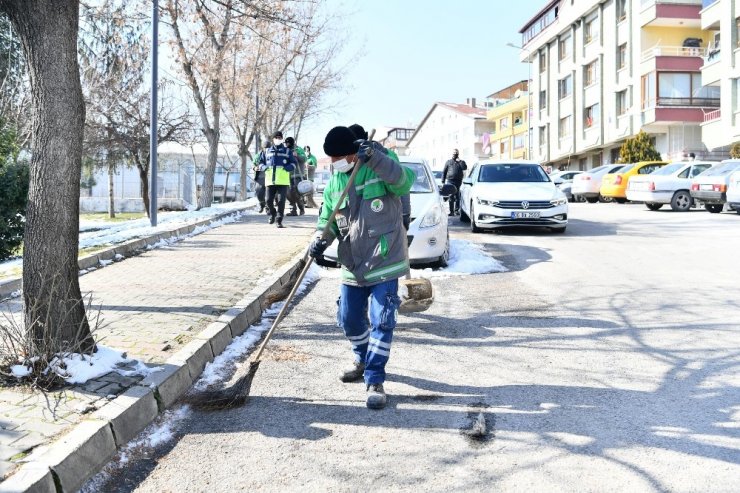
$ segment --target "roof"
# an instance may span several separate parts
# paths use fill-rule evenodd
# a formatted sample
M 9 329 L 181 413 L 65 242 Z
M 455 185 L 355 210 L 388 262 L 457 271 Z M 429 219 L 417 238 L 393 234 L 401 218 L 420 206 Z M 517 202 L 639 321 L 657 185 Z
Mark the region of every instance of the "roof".
M 437 106 L 440 105 L 464 115 L 473 118 L 478 118 L 485 119 L 487 114 L 487 108 L 474 108 L 466 104 L 451 103 L 443 102 L 435 102 L 416 128 L 414 132 L 405 145 L 409 146 L 419 131 L 424 125 L 426 121 Z
M 509 100 L 513 98 L 517 90 L 524 92 L 528 90 L 528 80 L 522 80 L 518 82 L 500 90 L 488 96 L 488 99 L 496 99 Z
M 523 33 L 543 15 L 550 9 L 560 3 L 560 0 L 551 0 L 526 23 L 519 31 L 519 33 Z

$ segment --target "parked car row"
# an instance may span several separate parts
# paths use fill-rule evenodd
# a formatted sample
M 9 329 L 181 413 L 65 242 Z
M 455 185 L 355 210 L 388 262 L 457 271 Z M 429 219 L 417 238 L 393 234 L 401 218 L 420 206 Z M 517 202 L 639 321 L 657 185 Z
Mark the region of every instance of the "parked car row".
M 740 214 L 740 160 L 726 160 L 721 162 L 693 161 L 668 163 L 663 161 L 648 161 L 631 164 L 616 164 L 604 165 L 574 177 L 570 193 L 576 197 L 583 197 L 590 203 L 613 200 L 620 203 L 631 201 L 644 202 L 649 210 L 657 210 L 667 204 L 675 211 L 686 211 L 696 205 L 703 205 L 708 212 L 717 213 L 722 211 L 726 203 Z

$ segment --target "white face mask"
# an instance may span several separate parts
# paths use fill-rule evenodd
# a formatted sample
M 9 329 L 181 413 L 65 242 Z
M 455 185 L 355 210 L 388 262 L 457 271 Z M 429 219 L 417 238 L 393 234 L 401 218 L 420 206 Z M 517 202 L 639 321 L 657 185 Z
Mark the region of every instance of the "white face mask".
M 276 138 L 274 139 L 273 140 L 273 144 L 276 146 L 278 146 L 283 143 L 283 139 Z
M 333 163 L 333 167 L 335 171 L 344 173 L 348 172 L 352 169 L 354 164 L 350 162 L 347 161 L 346 157 L 340 160 Z

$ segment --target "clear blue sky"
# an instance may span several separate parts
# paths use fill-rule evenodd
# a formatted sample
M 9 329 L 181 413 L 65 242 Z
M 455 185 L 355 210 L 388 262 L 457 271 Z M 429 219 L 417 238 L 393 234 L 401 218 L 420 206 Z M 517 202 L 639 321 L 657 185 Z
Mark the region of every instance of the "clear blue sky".
M 343 86 L 351 88 L 348 95 L 334 95 L 328 99 L 335 110 L 303 127 L 298 145 L 310 145 L 317 156 L 324 156 L 322 148 L 324 136 L 332 126 L 359 123 L 366 128 L 388 126 L 417 125 L 436 101 L 463 102 L 469 97 L 481 98 L 528 76 L 527 65 L 518 61 L 519 50 L 506 46 L 507 42 L 521 45 L 521 35 L 517 32 L 527 20 L 546 4 L 546 0 L 351 0 L 347 1 L 327 0 L 327 4 L 351 13 L 344 28 L 352 33 L 345 54 L 361 53 L 358 60 L 344 75 Z

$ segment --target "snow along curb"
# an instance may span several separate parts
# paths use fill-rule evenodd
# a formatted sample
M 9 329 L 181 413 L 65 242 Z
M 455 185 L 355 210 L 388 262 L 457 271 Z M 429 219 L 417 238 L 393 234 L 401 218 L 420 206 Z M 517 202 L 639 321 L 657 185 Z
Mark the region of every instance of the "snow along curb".
M 246 207 L 229 210 L 186 226 L 144 237 L 129 240 L 87 256 L 78 259 L 79 270 L 81 271 L 106 265 L 121 256 L 128 257 L 144 252 L 149 245 L 154 245 L 163 240 L 185 236 L 194 233 L 197 228 L 207 226 L 226 217 L 243 212 L 253 207 Z M 0 300 L 11 296 L 22 289 L 22 277 L 0 280 Z
M 305 254 L 301 253 L 276 270 L 274 274 L 262 280 L 240 301 L 197 335 L 194 339 L 161 365 L 163 369 L 150 375 L 104 406 L 38 453 L 32 453 L 16 472 L 0 484 L 0 492 L 64 493 L 77 491 L 91 477 L 96 474 L 115 456 L 116 450 L 135 437 L 161 413 L 186 393 L 203 371 L 204 367 L 223 351 L 234 338 L 244 333 L 248 327 L 258 322 L 267 303 L 266 298 L 270 292 L 288 283 L 292 274 L 298 269 Z

